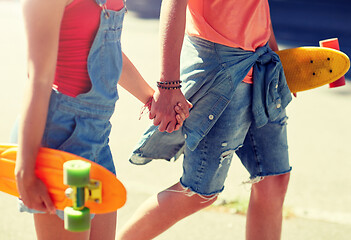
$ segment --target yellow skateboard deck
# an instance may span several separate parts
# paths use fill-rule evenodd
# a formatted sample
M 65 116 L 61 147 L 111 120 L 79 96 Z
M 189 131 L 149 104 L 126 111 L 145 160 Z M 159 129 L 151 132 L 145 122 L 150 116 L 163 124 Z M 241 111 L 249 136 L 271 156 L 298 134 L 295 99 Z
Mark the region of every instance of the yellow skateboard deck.
M 334 82 L 346 74 L 350 67 L 350 61 L 347 55 L 340 51 L 329 48 L 319 47 L 298 47 L 300 48 L 295 48 L 278 51 L 276 52 L 280 57 L 289 88 L 292 93 L 295 93 L 315 88 Z

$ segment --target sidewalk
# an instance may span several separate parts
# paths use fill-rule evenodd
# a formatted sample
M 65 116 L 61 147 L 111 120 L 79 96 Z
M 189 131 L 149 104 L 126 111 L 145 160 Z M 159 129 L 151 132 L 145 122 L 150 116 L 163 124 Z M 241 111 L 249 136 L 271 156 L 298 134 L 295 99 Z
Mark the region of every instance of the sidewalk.
M 337 89 L 329 89 L 325 87 L 299 94 L 288 107 L 289 120 L 288 137 L 292 170 L 291 180 L 285 205 L 296 215 L 284 221 L 282 239 L 291 240 L 315 239 L 322 240 L 347 240 L 351 238 L 351 177 L 349 173 L 351 166 L 350 156 L 351 116 L 351 84 L 348 80 L 348 86 Z M 181 160 L 174 163 L 155 162 L 146 166 L 133 166 L 127 160 L 133 147 L 143 131 L 150 123 L 146 115 L 142 120 L 138 120 L 141 104 L 119 87 L 120 96 L 112 122 L 111 144 L 119 177 L 126 187 L 128 192 L 127 204 L 119 212 L 118 229 L 122 226 L 140 203 L 153 194 L 178 180 L 181 173 Z M 0 142 L 7 142 L 11 127 L 18 113 L 25 81 L 25 47 L 18 2 L 0 1 L 0 70 L 2 77 L 0 84 L 0 99 L 2 112 L 0 130 Z M 164 234 L 156 239 L 161 240 L 215 240 L 244 239 L 245 227 L 245 216 L 206 209 L 178 223 Z M 153 82 L 158 78 L 159 67 L 158 40 L 158 20 L 143 20 L 134 17 L 133 12 L 129 12 L 126 17 L 122 38 L 123 49 L 148 81 L 154 86 Z M 15 240 L 20 239 L 31 240 L 35 239 L 32 217 L 28 214 L 17 213 L 16 199 L 0 192 L 0 240 Z M 228 201 L 238 198 L 249 198 L 248 187 L 240 183 L 248 177 L 239 161 L 235 158 L 226 183 L 226 189 L 219 197 Z
M 178 223 L 162 235 L 154 240 L 220 240 L 245 239 L 245 217 L 240 215 L 204 210 Z M 349 240 L 351 235 L 351 225 L 338 224 L 322 221 L 294 217 L 289 219 L 284 220 L 282 235 L 282 240 Z M 35 233 L 32 218 L 29 214 L 22 214 L 17 211 L 15 199 L 0 192 L 0 203 L 2 215 L 0 219 L 0 240 L 35 240 Z M 129 191 L 127 204 L 119 211 L 118 228 L 120 228 L 137 206 L 151 195 L 138 192 Z

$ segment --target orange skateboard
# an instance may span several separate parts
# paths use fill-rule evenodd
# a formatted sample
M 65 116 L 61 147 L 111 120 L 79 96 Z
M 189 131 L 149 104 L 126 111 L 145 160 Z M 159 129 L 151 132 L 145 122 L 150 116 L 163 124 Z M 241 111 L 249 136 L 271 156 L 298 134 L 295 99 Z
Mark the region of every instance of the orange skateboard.
M 50 195 L 57 209 L 65 211 L 65 229 L 72 231 L 84 231 L 90 228 L 90 213 L 94 213 L 98 214 L 112 212 L 122 207 L 126 201 L 126 191 L 122 183 L 117 179 L 115 175 L 103 167 L 91 161 L 73 154 L 57 150 L 46 148 L 41 148 L 37 156 L 35 173 L 46 185 Z M 15 164 L 17 152 L 17 145 L 0 145 L 0 191 L 19 197 L 14 174 Z
M 298 47 L 300 48 L 295 48 L 278 51 L 276 52 L 279 56 L 281 60 L 288 85 L 291 92 L 295 93 L 315 88 L 334 82 L 346 74 L 350 66 L 350 61 L 347 55 L 337 50 L 324 47 Z

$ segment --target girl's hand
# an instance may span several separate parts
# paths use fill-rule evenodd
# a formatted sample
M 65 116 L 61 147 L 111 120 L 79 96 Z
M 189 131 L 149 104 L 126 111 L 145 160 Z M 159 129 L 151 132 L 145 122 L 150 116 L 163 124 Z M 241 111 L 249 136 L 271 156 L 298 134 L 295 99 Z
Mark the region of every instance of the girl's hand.
M 49 103 L 55 76 L 58 53 L 61 23 L 66 7 L 70 0 L 58 0 L 54 1 L 36 0 L 22 0 L 21 3 L 26 42 L 27 70 L 28 79 L 22 107 L 18 133 L 18 149 L 15 172 L 18 190 L 22 200 L 27 207 L 46 212 L 55 212 L 55 208 L 47 191 L 45 184 L 36 177 L 35 172 L 36 155 L 41 143 L 45 127 Z
M 165 131 L 170 133 L 176 130 L 177 120 L 175 116 L 176 114 L 174 108 L 178 103 L 182 103 L 182 108 L 186 111 L 186 115 L 188 115 L 187 101 L 184 96 L 180 89 L 169 90 L 163 89 L 156 89 L 156 90 L 153 96 L 153 100 L 151 106 L 151 110 L 149 113 L 149 119 L 153 119 L 153 125 L 158 126 L 158 130 L 161 132 Z
M 35 176 L 25 177 L 24 174 L 20 174 L 16 173 L 17 187 L 20 194 L 20 198 L 27 207 L 33 209 L 53 214 L 57 211 L 52 201 L 45 185 L 42 181 Z
M 183 124 L 183 123 L 188 116 L 189 116 L 188 112 L 184 109 L 181 103 L 178 103 L 174 108 L 174 109 L 176 113 L 176 117 L 177 123 L 175 127 L 175 131 L 179 130 Z M 189 108 L 192 108 L 192 105 L 189 101 L 188 104 Z

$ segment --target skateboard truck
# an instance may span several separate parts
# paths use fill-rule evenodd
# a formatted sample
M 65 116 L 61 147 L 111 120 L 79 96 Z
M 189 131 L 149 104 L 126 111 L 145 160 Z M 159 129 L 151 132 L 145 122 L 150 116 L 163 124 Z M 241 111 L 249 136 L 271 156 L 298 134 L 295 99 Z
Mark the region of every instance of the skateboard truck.
M 93 201 L 96 203 L 102 203 L 102 186 L 101 181 L 96 180 L 92 179 L 90 182 L 90 183 L 86 189 L 86 192 L 87 200 Z
M 90 172 L 91 164 L 82 160 L 73 160 L 63 163 L 63 172 L 64 176 L 63 180 L 64 184 L 70 187 L 64 192 L 68 198 L 72 199 L 72 207 L 66 207 L 64 210 L 64 225 L 65 229 L 74 232 L 78 232 L 85 231 L 90 229 L 90 212 L 89 208 L 85 207 L 85 202 L 91 199 L 96 202 L 101 202 L 101 182 L 94 180 L 90 180 Z
M 89 184 L 85 187 L 84 188 L 84 201 L 92 201 L 96 203 L 102 203 L 102 186 L 101 181 L 91 179 Z M 78 191 L 79 191 L 77 187 L 70 187 L 66 189 L 65 194 L 67 198 L 72 199 L 72 202 L 75 203 L 79 201 L 79 197 Z
M 83 157 L 59 150 L 41 147 L 36 158 L 35 172 L 36 176 L 45 184 L 56 209 L 64 211 L 64 226 L 67 230 L 77 232 L 89 230 L 91 217 L 90 213 L 99 214 L 114 212 L 125 204 L 126 198 L 126 191 L 122 183 L 117 179 L 115 175 L 102 166 Z M 10 144 L 0 144 L 0 191 L 16 197 L 20 197 L 16 184 L 15 169 L 18 149 L 18 145 Z
M 338 43 L 338 38 L 330 38 L 332 39 L 328 39 L 319 41 L 320 48 L 321 47 L 325 47 L 333 49 L 340 51 L 339 42 Z M 342 77 L 335 81 L 329 84 L 329 87 L 332 88 L 338 87 L 346 85 L 345 76 L 342 76 Z

